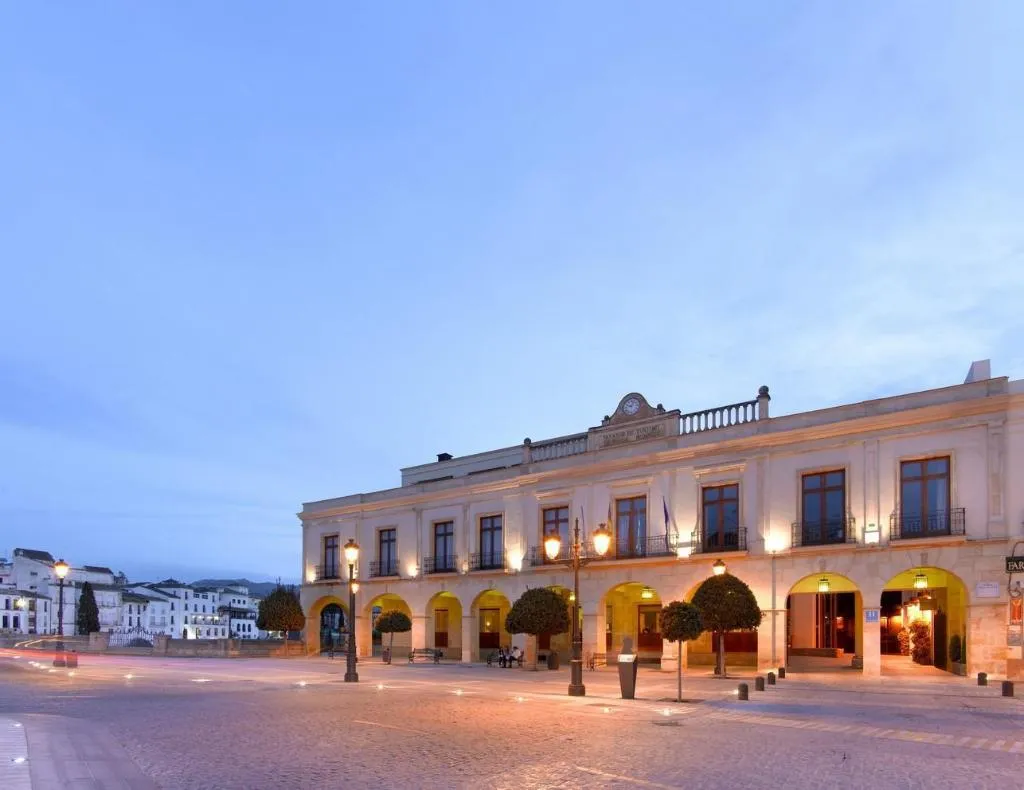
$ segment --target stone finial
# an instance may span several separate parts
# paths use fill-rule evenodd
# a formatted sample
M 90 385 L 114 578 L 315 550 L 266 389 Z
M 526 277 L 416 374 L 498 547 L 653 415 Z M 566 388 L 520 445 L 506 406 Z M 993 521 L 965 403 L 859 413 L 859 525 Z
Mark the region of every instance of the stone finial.
M 527 438 L 524 438 L 523 443 L 525 445 L 531 445 L 531 440 L 529 437 L 525 437 Z
M 757 404 L 758 420 L 769 418 L 769 403 L 771 399 L 769 393 L 769 389 L 767 385 L 762 385 L 758 391 Z
M 758 391 L 758 397 L 770 398 L 769 391 L 769 387 L 766 385 L 762 385 Z

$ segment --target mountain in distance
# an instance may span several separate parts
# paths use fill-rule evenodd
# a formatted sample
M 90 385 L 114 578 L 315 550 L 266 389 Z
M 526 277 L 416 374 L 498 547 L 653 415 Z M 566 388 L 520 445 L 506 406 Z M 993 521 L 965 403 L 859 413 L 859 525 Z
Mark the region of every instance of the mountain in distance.
M 223 587 L 235 585 L 242 585 L 248 588 L 251 595 L 259 598 L 263 598 L 270 594 L 277 586 L 275 582 L 254 582 L 244 579 L 201 579 L 191 583 L 195 586 L 216 587 Z

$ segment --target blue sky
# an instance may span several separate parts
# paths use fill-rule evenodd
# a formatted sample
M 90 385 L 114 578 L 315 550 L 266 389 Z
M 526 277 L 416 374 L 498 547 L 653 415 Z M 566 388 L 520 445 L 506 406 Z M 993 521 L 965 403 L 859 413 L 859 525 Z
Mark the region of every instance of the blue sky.
M 42 547 L 77 563 L 108 563 L 134 577 L 246 573 L 253 577 L 299 576 L 301 502 L 397 485 L 400 466 L 586 429 L 632 390 L 684 412 L 749 398 L 768 383 L 777 414 L 962 381 L 971 360 L 992 357 L 996 375 L 1024 376 L 1024 7 L 1017 3 L 603 3 L 558 3 L 18 3 L 6 7 L 0 42 L 0 547 Z

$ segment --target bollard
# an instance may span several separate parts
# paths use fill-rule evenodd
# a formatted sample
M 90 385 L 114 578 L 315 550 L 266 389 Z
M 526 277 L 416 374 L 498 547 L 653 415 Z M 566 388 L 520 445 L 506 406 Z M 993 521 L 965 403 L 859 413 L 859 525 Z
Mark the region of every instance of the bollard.
M 776 685 L 776 675 L 772 672 L 767 673 L 767 681 L 768 685 Z
M 987 673 L 983 672 L 979 672 L 977 678 L 977 682 L 979 686 L 988 686 L 988 678 Z
M 1011 681 L 1003 681 L 1002 686 L 1002 697 L 1014 697 L 1014 683 Z
M 749 686 L 745 683 L 740 683 L 738 687 L 738 694 L 737 696 L 738 700 L 744 701 L 749 699 Z
M 755 691 L 765 691 L 765 681 L 763 677 L 759 676 L 755 678 Z
M 781 679 L 785 679 L 786 677 L 786 668 L 784 667 L 779 667 L 778 672 L 778 678 Z
M 72 669 L 78 667 L 78 655 L 76 651 L 72 651 L 65 654 L 66 667 Z

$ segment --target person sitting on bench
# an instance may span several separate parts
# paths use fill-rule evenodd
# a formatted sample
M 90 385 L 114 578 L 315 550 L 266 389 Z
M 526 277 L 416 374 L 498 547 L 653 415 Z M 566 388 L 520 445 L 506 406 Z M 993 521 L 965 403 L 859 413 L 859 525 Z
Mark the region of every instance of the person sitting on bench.
M 498 647 L 498 665 L 503 668 L 508 665 L 508 658 L 503 647 Z
M 510 653 L 508 660 L 508 666 L 510 667 L 514 664 L 522 664 L 522 654 L 517 646 L 513 646 Z

